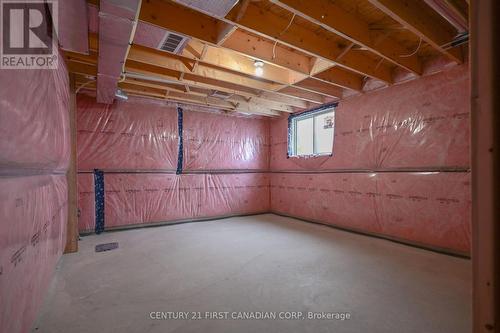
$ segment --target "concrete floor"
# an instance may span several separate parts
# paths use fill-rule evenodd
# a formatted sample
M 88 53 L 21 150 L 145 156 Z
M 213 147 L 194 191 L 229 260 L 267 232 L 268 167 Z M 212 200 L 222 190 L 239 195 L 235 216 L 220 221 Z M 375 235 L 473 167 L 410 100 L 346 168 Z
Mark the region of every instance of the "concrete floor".
M 32 331 L 49 333 L 110 332 L 316 332 L 450 333 L 471 332 L 471 261 L 410 247 L 379 239 L 358 235 L 271 214 L 254 216 L 109 233 L 84 237 L 80 243 L 80 252 L 62 258 L 39 318 Z M 180 320 L 176 319 L 154 320 L 150 318 L 150 312 L 180 312 L 199 312 L 204 319 L 206 312 L 228 312 L 229 319 Z M 350 320 L 321 319 L 313 320 L 307 319 L 308 312 L 349 313 Z M 276 320 L 230 319 L 240 312 L 252 312 L 256 316 L 265 312 L 276 315 Z M 119 249 L 101 253 L 94 253 L 95 244 L 119 241 Z M 279 319 L 300 311 L 304 319 Z

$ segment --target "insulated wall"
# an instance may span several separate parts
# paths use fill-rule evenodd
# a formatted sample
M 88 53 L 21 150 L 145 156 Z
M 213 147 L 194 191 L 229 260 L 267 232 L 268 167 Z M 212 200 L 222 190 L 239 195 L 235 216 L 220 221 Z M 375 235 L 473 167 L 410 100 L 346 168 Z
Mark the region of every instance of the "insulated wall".
M 271 121 L 271 169 L 273 173 L 271 189 L 271 209 L 276 212 L 394 238 L 422 245 L 466 254 L 470 253 L 470 202 L 469 157 L 469 77 L 467 65 L 453 67 L 447 71 L 376 91 L 341 100 L 335 114 L 335 128 L 333 156 L 303 158 L 287 157 L 287 117 Z
M 131 97 L 127 102 L 117 101 L 111 105 L 97 104 L 94 97 L 81 94 L 77 100 L 78 154 L 79 180 L 79 205 L 80 211 L 79 228 L 81 232 L 93 232 L 96 226 L 95 217 L 97 197 L 93 169 L 104 171 L 104 229 L 147 224 L 265 212 L 269 210 L 269 175 L 265 174 L 269 164 L 269 122 L 265 119 L 231 116 L 218 112 L 201 112 L 185 106 L 182 112 L 178 112 L 177 105 L 169 102 Z M 179 156 L 179 133 L 182 129 L 182 149 Z
M 65 175 L 69 161 L 69 122 L 68 118 L 69 98 L 67 72 L 63 62 L 59 61 L 58 70 L 0 70 L 0 214 L 3 218 L 0 222 L 0 332 L 18 333 L 26 332 L 30 330 L 46 291 L 56 263 L 60 257 L 65 246 L 67 217 L 67 184 Z

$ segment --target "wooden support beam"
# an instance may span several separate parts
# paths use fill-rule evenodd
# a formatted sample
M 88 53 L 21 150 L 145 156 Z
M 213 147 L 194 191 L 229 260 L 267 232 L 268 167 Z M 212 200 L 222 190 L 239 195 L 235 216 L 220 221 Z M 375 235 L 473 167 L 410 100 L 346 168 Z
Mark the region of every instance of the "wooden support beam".
M 189 78 L 193 81 L 200 81 L 215 80 L 228 83 L 232 85 L 236 84 L 250 89 L 267 91 L 271 93 L 278 91 L 281 93 L 280 89 L 283 85 L 263 81 L 254 79 L 229 71 L 225 71 L 215 67 L 206 65 L 200 62 L 195 70 L 189 72 L 190 65 L 185 62 L 194 60 L 187 60 L 181 61 L 181 56 L 171 54 L 141 46 L 133 46 L 130 50 L 128 59 L 128 63 L 132 61 L 136 63 L 141 63 L 146 66 L 152 66 L 159 67 L 172 71 L 181 72 L 183 76 L 180 80 L 184 78 Z M 317 100 L 311 98 L 304 94 L 295 95 L 293 94 L 285 94 L 285 95 L 302 99 L 313 102 Z M 337 90 L 337 87 L 332 86 L 330 90 Z
M 173 81 L 178 81 L 182 83 L 188 83 L 192 89 L 192 87 L 199 87 L 223 91 L 225 92 L 237 94 L 247 97 L 260 97 L 264 99 L 268 99 L 271 102 L 276 102 L 292 106 L 303 109 L 311 107 L 309 103 L 296 97 L 284 96 L 282 94 L 267 92 L 263 92 L 256 89 L 238 85 L 233 83 L 221 81 L 207 77 L 201 77 L 190 74 L 185 74 L 183 80 L 179 81 L 176 75 L 178 72 L 144 63 L 140 63 L 130 60 L 128 60 L 126 64 L 127 73 L 137 73 L 142 74 L 153 79 L 155 78 Z
M 77 143 L 76 112 L 76 88 L 74 75 L 70 74 L 70 96 L 68 114 L 69 112 L 70 142 L 70 160 L 68 170 L 66 174 L 66 177 L 68 185 L 68 214 L 66 235 L 67 235 L 64 253 L 73 253 L 78 251 L 78 202 L 77 179 L 77 151 L 76 147 Z
M 97 76 L 97 68 L 95 64 L 87 64 L 79 62 L 69 62 L 67 63 L 69 72 L 84 75 L 93 76 Z
M 297 98 L 275 93 L 268 93 L 260 91 L 256 89 L 240 86 L 231 82 L 226 82 L 206 77 L 202 77 L 161 67 L 154 66 L 149 64 L 128 60 L 126 66 L 127 73 L 138 73 L 143 74 L 152 78 L 156 77 L 167 80 L 176 81 L 182 84 L 188 84 L 190 88 L 199 87 L 207 89 L 218 90 L 247 97 L 258 97 L 263 94 L 262 100 L 268 100 L 270 104 L 273 104 L 273 108 L 281 111 L 290 112 L 290 106 L 302 109 L 310 108 L 309 102 Z M 83 58 L 76 60 L 66 54 L 66 61 L 70 72 L 81 75 L 90 76 L 97 76 L 96 60 L 89 56 L 81 56 L 88 58 Z
M 266 90 L 271 91 L 275 90 L 275 83 L 259 80 L 230 71 L 223 70 L 214 66 L 208 66 L 201 62 L 194 69 L 195 60 L 190 59 L 180 56 L 158 50 L 137 45 L 133 45 L 129 52 L 128 59 L 134 61 L 181 72 L 187 73 L 191 73 L 198 76 L 212 78 L 245 86 L 255 89 Z
M 311 70 L 311 57 L 301 53 L 295 52 L 291 49 L 278 44 L 274 47 L 274 42 L 268 39 L 257 36 L 251 35 L 239 29 L 221 44 L 221 46 L 235 51 L 240 53 L 263 61 L 272 64 L 303 74 L 309 74 Z
M 281 67 L 269 64 L 265 66 L 265 70 L 261 76 L 257 76 L 255 73 L 254 59 L 231 50 L 213 46 L 194 40 L 189 43 L 190 48 L 182 53 L 182 56 L 191 59 L 199 59 L 201 62 L 237 72 L 260 79 L 264 79 L 282 84 L 292 84 L 306 78 L 306 75 L 290 71 Z M 201 55 L 197 58 L 195 55 Z
M 424 1 L 406 0 L 368 0 L 375 6 L 418 36 L 424 41 L 432 46 L 453 60 L 459 63 L 463 62 L 463 57 L 461 48 L 452 48 L 446 49 L 442 46 L 449 43 L 455 38 L 456 30 L 447 23 L 442 17 L 427 6 Z
M 325 95 L 330 97 L 337 98 L 342 98 L 343 94 L 343 89 L 334 85 L 329 84 L 329 83 L 318 80 L 314 78 L 308 78 L 295 84 L 292 86 L 296 87 L 313 92 Z
M 285 95 L 298 97 L 302 99 L 306 100 L 312 103 L 319 104 L 323 104 L 327 102 L 327 99 L 323 95 L 312 92 L 293 86 L 288 86 L 279 90 L 279 93 L 285 94 Z
M 329 0 L 272 0 L 270 1 L 326 29 L 347 39 L 356 44 L 358 44 L 395 64 L 404 68 L 418 75 L 422 75 L 422 65 L 416 54 L 408 57 L 400 57 L 411 52 L 391 38 L 385 38 L 382 42 L 376 43 L 373 32 L 370 29 L 368 23 L 362 20 Z
M 361 91 L 362 89 L 363 78 L 357 74 L 349 72 L 337 66 L 334 66 L 323 71 L 315 74 L 313 78 L 342 87 L 357 91 Z
M 169 90 L 167 99 L 171 99 L 181 101 L 193 103 L 200 105 L 204 105 L 229 110 L 246 113 L 273 116 L 278 116 L 279 113 L 253 103 L 241 102 L 235 104 L 218 98 L 206 96 L 201 96 L 178 91 Z M 163 90 L 155 88 L 145 87 L 124 82 L 119 83 L 119 85 L 124 91 L 158 97 L 162 97 L 166 94 Z
M 89 33 L 89 51 L 99 52 L 98 51 L 99 45 L 99 39 L 97 34 L 93 33 Z
M 500 97 L 498 93 L 500 89 L 500 42 L 498 13 L 500 12 L 500 2 L 496 0 L 482 0 L 480 1 L 471 1 L 471 45 L 470 49 L 471 69 L 471 152 L 472 240 L 472 267 L 473 273 L 472 296 L 473 333 L 500 333 L 500 208 L 499 204 L 500 196 L 500 114 Z
M 259 9 L 256 5 L 250 2 L 240 21 L 235 21 L 240 9 L 238 4 L 223 21 L 228 24 L 237 26 L 243 29 L 251 31 L 273 42 L 266 41 L 257 47 L 244 39 L 237 38 L 239 29 L 223 42 L 221 46 L 235 50 L 265 61 L 275 64 L 294 67 L 299 71 L 305 74 L 309 74 L 311 70 L 310 57 L 300 56 L 301 60 L 298 64 L 294 61 L 296 57 L 284 60 L 294 54 L 280 44 L 285 44 L 289 47 L 298 49 L 312 56 L 318 56 L 335 62 L 337 56 L 348 46 L 318 35 L 313 32 L 295 24 L 291 25 L 290 29 L 285 33 L 281 34 L 288 24 L 290 20 Z M 145 22 L 170 30 L 192 36 L 202 41 L 212 44 L 217 44 L 218 19 L 190 9 L 171 1 L 149 0 L 142 4 L 140 19 Z M 388 83 L 392 82 L 391 68 L 385 64 L 376 68 L 370 59 L 364 59 L 360 56 L 351 57 L 348 53 L 338 65 L 360 74 L 376 78 Z M 274 46 L 275 36 L 280 36 L 278 45 Z M 359 61 L 367 60 L 359 66 Z M 281 54 L 278 60 L 276 54 Z M 188 22 L 197 22 L 192 25 Z M 171 17 L 177 17 L 173 21 Z M 185 24 L 177 21 L 185 21 Z
M 313 107 L 315 103 L 311 103 L 311 102 L 281 94 L 275 94 L 267 92 L 260 92 L 257 96 L 263 99 L 271 100 L 277 102 L 292 106 L 296 108 L 303 109 L 307 109 Z M 298 104 L 297 101 L 301 101 Z
M 186 92 L 195 95 L 202 96 L 206 96 L 213 90 L 205 88 L 191 88 L 190 84 L 180 85 L 170 84 L 151 81 L 148 81 L 144 79 L 127 78 L 124 82 L 126 83 L 165 90 L 168 90 L 180 92 Z M 246 98 L 236 94 L 234 94 L 228 98 L 227 101 L 235 102 L 247 102 L 251 101 L 253 105 L 263 108 L 290 113 L 295 111 L 295 109 L 287 104 L 276 102 L 261 98 L 257 97 Z M 187 91 L 183 88 L 188 87 Z
M 322 36 L 295 23 L 290 24 L 292 18 L 285 18 L 277 15 L 268 10 L 263 10 L 256 4 L 250 3 L 245 13 L 238 23 L 239 27 L 247 29 L 253 32 L 273 39 L 278 38 L 280 42 L 292 47 L 296 48 L 313 56 L 317 56 L 335 62 L 345 68 L 356 72 L 388 83 L 392 83 L 392 71 L 390 67 L 385 64 L 376 68 L 372 58 L 358 52 L 356 53 L 349 52 L 338 61 L 337 58 L 344 50 L 348 45 L 347 41 L 343 38 L 333 34 L 328 38 Z M 227 20 L 236 24 L 233 20 L 235 14 L 238 10 L 238 6 L 236 6 L 226 17 Z M 325 36 L 329 31 L 324 31 Z

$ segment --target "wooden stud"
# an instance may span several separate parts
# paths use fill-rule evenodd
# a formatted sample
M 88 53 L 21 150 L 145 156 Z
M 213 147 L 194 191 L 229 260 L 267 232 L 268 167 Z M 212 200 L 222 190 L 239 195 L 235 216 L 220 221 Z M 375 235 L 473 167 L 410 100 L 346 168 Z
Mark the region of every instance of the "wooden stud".
M 68 170 L 66 174 L 66 177 L 68 185 L 68 214 L 66 235 L 67 235 L 64 253 L 73 253 L 78 251 L 78 201 L 77 178 L 77 140 L 76 133 L 77 135 L 76 120 L 76 88 L 74 75 L 70 74 L 70 95 L 69 108 L 70 146 L 70 160 Z

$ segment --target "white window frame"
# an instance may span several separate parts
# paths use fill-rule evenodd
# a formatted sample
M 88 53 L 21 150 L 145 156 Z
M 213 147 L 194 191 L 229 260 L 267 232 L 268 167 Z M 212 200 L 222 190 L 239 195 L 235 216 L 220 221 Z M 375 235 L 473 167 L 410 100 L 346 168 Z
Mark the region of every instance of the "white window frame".
M 288 128 L 288 157 L 298 157 L 321 156 L 332 156 L 333 154 L 334 142 L 332 144 L 332 153 L 316 153 L 317 145 L 315 133 L 316 127 L 316 118 L 321 115 L 332 112 L 333 114 L 333 141 L 334 141 L 335 131 L 335 110 L 336 104 L 327 107 L 323 107 L 319 109 L 315 110 L 308 111 L 301 114 L 296 115 L 292 115 L 289 117 Z M 312 133 L 313 139 L 313 154 L 297 154 L 297 122 L 303 120 L 308 119 L 313 118 L 313 129 Z

